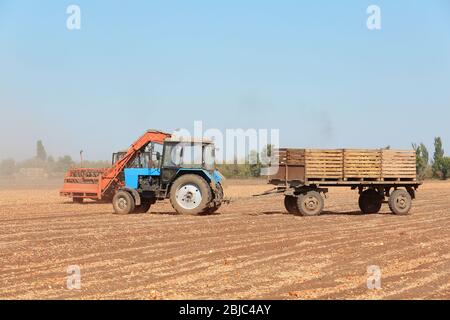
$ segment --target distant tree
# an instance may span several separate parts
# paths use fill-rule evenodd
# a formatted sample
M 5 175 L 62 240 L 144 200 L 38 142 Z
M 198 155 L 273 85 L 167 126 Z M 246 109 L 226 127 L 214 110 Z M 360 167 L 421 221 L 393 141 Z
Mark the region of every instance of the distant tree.
M 442 168 L 444 156 L 444 150 L 442 146 L 442 141 L 440 137 L 436 137 L 434 143 L 435 150 L 433 159 L 433 163 L 432 167 L 433 175 L 434 177 L 438 178 L 442 176 Z
M 70 168 L 70 167 L 74 165 L 74 162 L 70 156 L 67 155 L 63 157 L 59 157 L 55 164 L 55 169 L 54 167 L 55 172 L 60 172 L 58 173 L 65 172 Z
M 47 159 L 46 163 L 46 167 L 47 173 L 53 173 L 55 171 L 56 163 L 55 159 L 52 156 L 48 156 Z
M 250 152 L 249 157 L 249 167 L 250 175 L 253 177 L 258 177 L 260 176 L 261 166 L 260 156 L 257 151 L 254 151 L 254 150 Z
M 426 178 L 425 177 L 428 166 L 429 160 L 429 155 L 428 151 L 426 147 L 423 143 L 418 144 L 420 145 L 414 144 L 412 146 L 416 153 L 416 167 L 417 173 L 420 179 Z
M 274 145 L 270 144 L 267 144 L 262 150 L 260 155 L 262 164 L 266 166 L 271 164 L 272 157 L 274 152 Z
M 448 179 L 450 172 L 450 157 L 444 157 L 441 162 L 441 166 L 440 170 L 441 170 L 442 179 L 446 180 L 447 179 Z
M 0 176 L 3 177 L 7 177 L 13 175 L 15 171 L 16 165 L 15 160 L 11 159 L 5 159 L 0 162 Z
M 29 159 L 28 159 L 21 162 L 18 165 L 19 168 L 46 168 L 47 164 L 46 161 L 36 157 L 34 157 Z
M 36 158 L 37 158 L 44 161 L 47 159 L 47 154 L 43 144 L 42 140 L 38 140 L 36 146 Z
M 111 162 L 109 161 L 102 160 L 96 161 L 83 160 L 83 167 L 92 168 L 107 168 L 111 166 Z M 76 166 L 81 166 L 81 163 L 75 163 Z

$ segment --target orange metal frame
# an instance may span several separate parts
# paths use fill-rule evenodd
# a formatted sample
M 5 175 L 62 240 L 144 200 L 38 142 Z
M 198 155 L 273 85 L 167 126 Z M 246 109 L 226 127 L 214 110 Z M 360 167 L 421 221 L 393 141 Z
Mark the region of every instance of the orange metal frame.
M 136 153 L 144 148 L 150 143 L 163 143 L 166 138 L 170 138 L 172 135 L 156 130 L 148 130 L 131 145 L 122 159 L 118 161 L 109 168 L 105 169 L 77 168 L 69 170 L 65 177 L 63 186 L 60 192 L 60 196 L 78 197 L 82 198 L 101 199 L 116 185 L 120 185 L 122 183 L 119 178 L 119 176 L 134 157 Z

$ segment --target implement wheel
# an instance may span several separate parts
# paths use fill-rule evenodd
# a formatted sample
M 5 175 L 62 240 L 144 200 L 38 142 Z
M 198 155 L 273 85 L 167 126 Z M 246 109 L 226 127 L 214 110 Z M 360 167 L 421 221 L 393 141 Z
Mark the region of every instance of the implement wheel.
M 320 193 L 316 191 L 310 191 L 305 194 L 300 194 L 297 199 L 297 203 L 298 209 L 301 215 L 306 216 L 313 216 L 320 215 L 324 207 L 324 200 Z
M 207 212 L 212 198 L 211 188 L 204 178 L 195 174 L 185 174 L 176 179 L 171 188 L 170 195 L 170 201 L 174 209 L 180 214 L 198 214 Z
M 359 198 L 359 206 L 363 214 L 374 214 L 379 212 L 381 208 L 382 204 L 383 198 L 376 190 L 372 189 L 368 189 L 361 193 L 360 197 Z
M 410 194 L 405 190 L 398 189 L 398 190 L 393 191 L 390 196 L 388 201 L 390 210 L 395 214 L 398 215 L 408 215 L 412 205 L 412 199 Z
M 289 195 L 286 195 L 284 199 L 284 205 L 287 211 L 292 214 L 296 214 L 300 213 L 297 202 L 297 198 L 293 196 Z
M 135 201 L 133 197 L 129 192 L 121 190 L 116 193 L 113 198 L 112 202 L 115 214 L 128 214 L 132 213 L 135 209 Z

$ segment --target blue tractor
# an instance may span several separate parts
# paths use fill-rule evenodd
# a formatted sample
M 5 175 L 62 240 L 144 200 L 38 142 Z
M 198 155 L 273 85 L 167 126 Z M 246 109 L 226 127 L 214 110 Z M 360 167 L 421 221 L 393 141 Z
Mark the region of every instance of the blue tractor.
M 217 211 L 225 200 L 222 185 L 222 176 L 215 168 L 215 147 L 212 141 L 208 141 L 203 139 L 181 138 L 168 137 L 161 143 L 152 142 L 138 150 L 123 170 L 123 185 L 116 189 L 112 201 L 114 212 L 118 214 L 141 213 L 147 212 L 154 203 L 159 200 L 169 199 L 174 209 L 181 214 L 209 214 Z M 126 156 L 126 152 L 113 154 L 113 162 L 120 162 L 122 157 Z

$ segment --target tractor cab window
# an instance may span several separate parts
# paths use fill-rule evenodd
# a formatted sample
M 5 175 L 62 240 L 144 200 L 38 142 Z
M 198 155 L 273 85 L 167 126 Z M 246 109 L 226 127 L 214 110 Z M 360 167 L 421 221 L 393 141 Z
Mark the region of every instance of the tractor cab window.
M 127 165 L 128 168 L 149 168 L 151 164 L 151 153 L 147 152 L 138 152 L 135 156 Z
M 208 144 L 203 146 L 203 153 L 204 165 L 205 169 L 210 171 L 215 170 L 215 148 L 214 144 Z
M 204 161 L 205 153 L 204 149 L 205 145 L 198 143 L 174 143 L 172 144 L 166 144 L 165 148 L 164 157 L 164 166 L 169 167 L 189 167 L 193 168 L 204 167 L 205 162 Z M 209 162 L 211 161 L 209 156 L 208 161 Z M 206 152 L 211 155 L 210 151 Z
M 163 145 L 158 143 L 156 143 L 153 145 L 152 152 L 152 158 L 151 156 L 152 166 L 154 168 L 159 168 L 161 163 L 162 159 L 161 159 L 163 151 Z
M 122 159 L 126 154 L 126 152 L 116 152 L 118 153 L 114 153 L 112 159 L 112 163 L 113 165 Z

